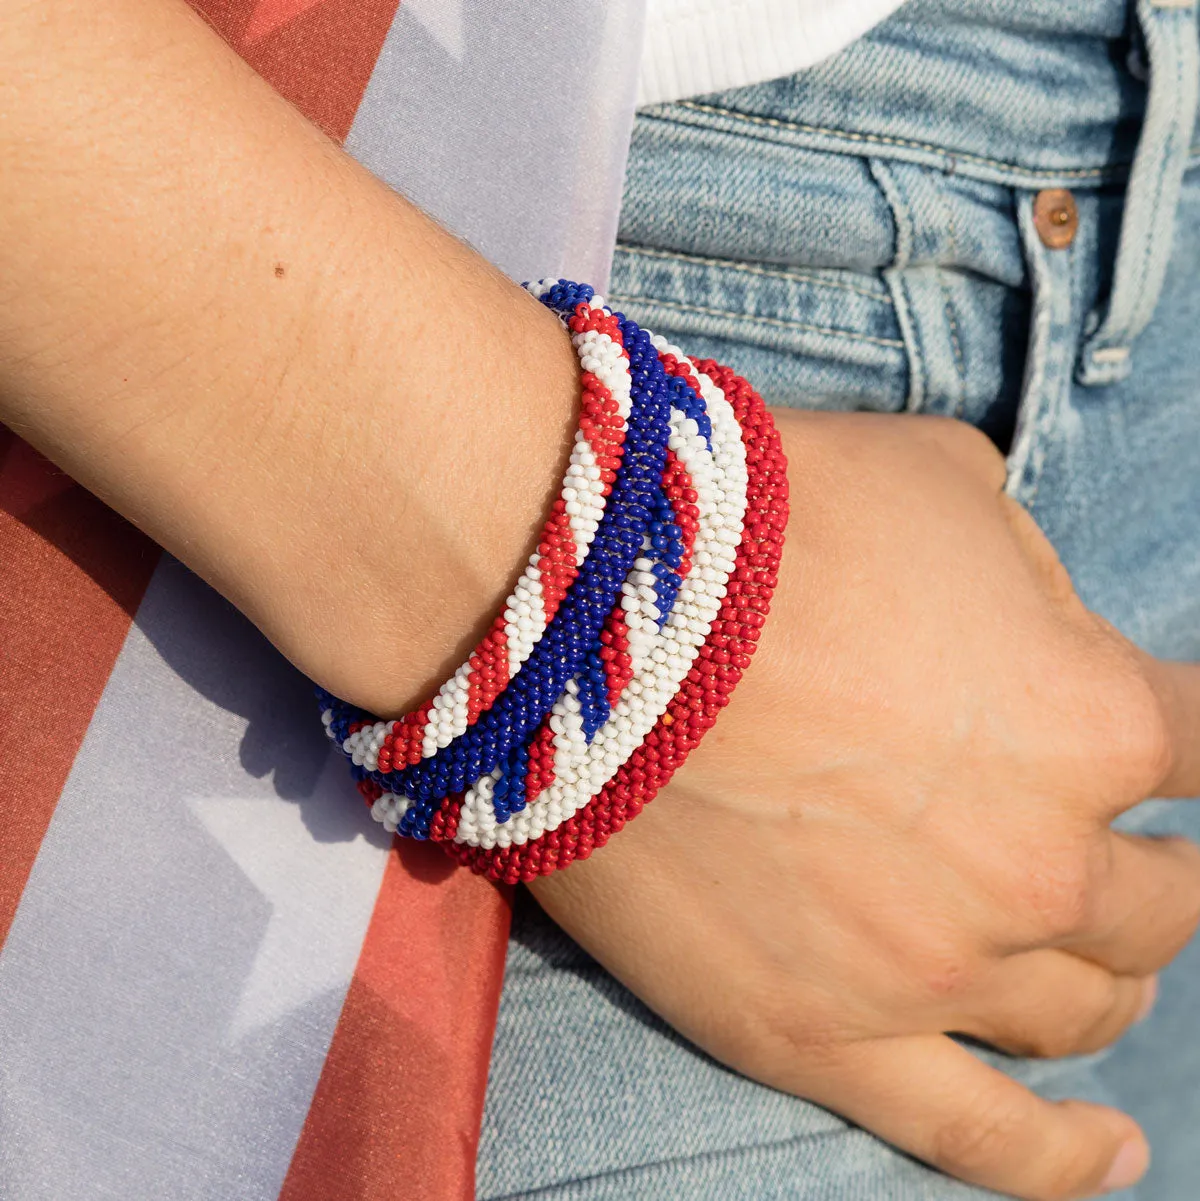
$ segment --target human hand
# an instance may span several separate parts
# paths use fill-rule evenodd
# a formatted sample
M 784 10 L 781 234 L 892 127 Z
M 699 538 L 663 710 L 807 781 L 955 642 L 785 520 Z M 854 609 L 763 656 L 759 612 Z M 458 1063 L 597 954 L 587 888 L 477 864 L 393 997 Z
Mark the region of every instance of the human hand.
M 1200 850 L 1187 841 L 1138 838 L 1112 832 L 1111 819 L 1148 796 L 1200 793 L 1200 667 L 1155 662 L 1082 605 L 1051 548 L 1026 512 L 1003 494 L 1004 462 L 986 439 L 968 426 L 931 418 L 777 413 L 790 462 L 792 517 L 775 603 L 754 662 L 715 729 L 641 818 L 593 859 L 530 885 L 551 916 L 670 1024 L 723 1062 L 763 1082 L 825 1105 L 949 1174 L 1026 1198 L 1071 1198 L 1132 1183 L 1149 1155 L 1136 1123 L 1118 1111 L 1076 1101 L 1047 1103 L 945 1036 L 962 1032 L 1018 1055 L 1057 1056 L 1092 1051 L 1113 1041 L 1153 1003 L 1156 972 L 1184 946 L 1200 918 Z

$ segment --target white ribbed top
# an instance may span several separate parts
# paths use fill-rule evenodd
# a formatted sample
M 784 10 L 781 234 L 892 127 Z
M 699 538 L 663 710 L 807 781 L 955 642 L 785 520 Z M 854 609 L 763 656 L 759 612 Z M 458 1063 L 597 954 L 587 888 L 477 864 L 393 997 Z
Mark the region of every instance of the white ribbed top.
M 638 104 L 658 103 L 749 84 L 789 74 L 837 52 L 900 6 L 901 0 L 648 0 L 645 38 L 638 96 Z

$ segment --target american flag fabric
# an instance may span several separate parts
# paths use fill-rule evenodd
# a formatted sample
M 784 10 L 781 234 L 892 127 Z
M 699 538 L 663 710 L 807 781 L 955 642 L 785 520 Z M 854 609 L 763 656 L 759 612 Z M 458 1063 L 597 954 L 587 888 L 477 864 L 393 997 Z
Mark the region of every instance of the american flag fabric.
M 321 729 L 310 686 L 222 598 L 0 426 L 0 1196 L 9 1201 L 426 1201 L 471 1199 L 475 1149 L 505 951 L 510 895 L 423 845 L 393 846 L 370 819 Z M 642 0 L 237 0 L 192 0 L 233 48 L 351 153 L 518 278 L 566 274 L 603 283 L 613 238 L 639 58 Z

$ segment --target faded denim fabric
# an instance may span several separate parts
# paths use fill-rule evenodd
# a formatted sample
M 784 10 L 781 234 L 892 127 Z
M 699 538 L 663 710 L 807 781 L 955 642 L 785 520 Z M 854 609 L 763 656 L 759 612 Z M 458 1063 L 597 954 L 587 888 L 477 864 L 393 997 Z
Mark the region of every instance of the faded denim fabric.
M 1196 135 L 1197 41 L 1195 5 L 1116 0 L 917 0 L 835 59 L 791 78 L 641 112 L 634 132 L 611 296 L 617 307 L 696 354 L 714 356 L 744 372 L 775 405 L 948 414 L 981 426 L 1009 456 L 1009 491 L 1028 507 L 1058 549 L 1084 600 L 1151 652 L 1200 659 L 1200 139 Z M 559 1201 L 962 1201 L 993 1195 L 945 1178 L 820 1108 L 750 1082 L 714 1063 L 668 1029 L 523 899 L 514 925 L 480 1151 L 478 1197 Z M 1200 1195 L 1200 945 L 1193 943 L 1164 975 L 1155 1013 L 1106 1054 L 1049 1062 L 983 1055 L 1046 1096 L 1102 1100 L 1127 1108 L 1145 1125 L 1156 1154 L 1149 1177 L 1123 1201 L 1195 1201 Z M 1070 188 L 1080 216 L 1071 247 L 1052 251 L 1041 242 L 1031 212 L 1037 191 Z M 1200 806 L 1152 800 L 1124 819 L 1128 829 L 1200 835 Z

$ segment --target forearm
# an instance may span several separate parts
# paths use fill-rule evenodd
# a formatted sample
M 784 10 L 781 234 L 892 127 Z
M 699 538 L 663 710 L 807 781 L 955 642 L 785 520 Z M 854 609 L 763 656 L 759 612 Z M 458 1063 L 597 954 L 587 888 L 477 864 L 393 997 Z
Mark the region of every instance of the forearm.
M 336 662 L 308 664 L 315 674 L 379 707 L 402 708 L 445 671 L 494 613 L 532 541 L 563 467 L 575 408 L 576 368 L 569 344 L 554 319 L 476 256 L 363 171 L 264 84 L 179 0 L 0 0 L 0 406 L 0 418 L 211 581 L 268 630 L 279 627 L 277 605 L 300 604 L 319 628 L 324 603 L 342 607 L 348 643 Z M 386 622 L 394 640 L 387 681 L 371 678 L 372 663 L 354 663 L 351 642 L 357 618 Z M 331 507 L 344 536 L 335 542 L 314 532 L 329 527 Z M 298 579 L 312 581 L 302 602 L 288 594 Z M 304 615 L 283 625 L 304 641 Z

